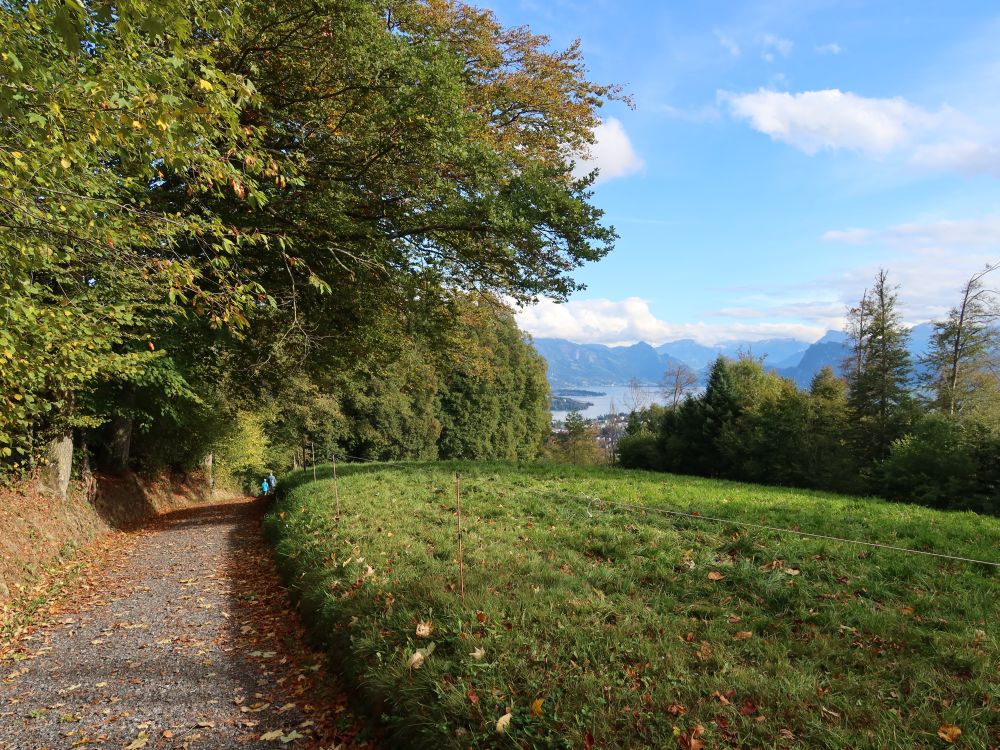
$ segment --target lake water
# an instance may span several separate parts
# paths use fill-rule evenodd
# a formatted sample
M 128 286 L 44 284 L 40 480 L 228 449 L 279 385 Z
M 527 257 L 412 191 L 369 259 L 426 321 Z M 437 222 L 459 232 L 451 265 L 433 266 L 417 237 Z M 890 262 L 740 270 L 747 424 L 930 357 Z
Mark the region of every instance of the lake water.
M 578 389 L 589 391 L 606 393 L 602 396 L 568 396 L 578 401 L 589 402 L 594 404 L 579 413 L 586 418 L 596 418 L 611 413 L 611 404 L 613 400 L 616 411 L 628 413 L 633 407 L 628 386 L 585 386 Z M 666 401 L 660 393 L 660 387 L 655 385 L 643 385 L 642 394 L 645 401 L 641 406 L 647 406 L 653 403 L 664 404 Z M 569 411 L 551 411 L 552 419 L 558 421 L 564 420 Z M 553 394 L 557 395 L 563 389 L 553 389 Z

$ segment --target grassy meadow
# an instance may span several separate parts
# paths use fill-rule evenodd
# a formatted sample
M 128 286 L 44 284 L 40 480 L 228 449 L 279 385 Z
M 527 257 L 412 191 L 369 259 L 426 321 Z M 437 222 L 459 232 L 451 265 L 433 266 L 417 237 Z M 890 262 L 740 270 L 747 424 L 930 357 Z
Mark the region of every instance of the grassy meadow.
M 1000 519 L 813 492 L 642 472 L 469 462 L 338 466 L 341 519 L 336 519 L 335 488 L 328 468 L 287 477 L 265 523 L 284 574 L 307 619 L 350 685 L 401 747 L 542 748 L 986 748 L 1000 745 L 1000 568 L 655 513 L 656 507 L 1000 562 Z M 454 473 L 461 472 L 465 599 L 460 595 Z M 649 511 L 614 507 L 610 502 L 648 506 Z

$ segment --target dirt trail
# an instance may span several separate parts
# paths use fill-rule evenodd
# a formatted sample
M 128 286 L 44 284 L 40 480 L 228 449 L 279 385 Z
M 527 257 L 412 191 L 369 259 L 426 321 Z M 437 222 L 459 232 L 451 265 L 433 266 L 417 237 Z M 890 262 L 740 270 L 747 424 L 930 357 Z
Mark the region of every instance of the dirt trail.
M 306 649 L 302 630 L 277 579 L 269 553 L 260 538 L 260 505 L 244 500 L 235 500 L 168 513 L 140 531 L 121 537 L 130 548 L 115 565 L 102 572 L 95 586 L 81 589 L 61 605 L 53 623 L 22 637 L 0 665 L 0 749 L 23 750 L 79 748 L 338 748 L 374 747 L 361 723 L 352 716 L 341 693 L 324 682 L 324 658 Z

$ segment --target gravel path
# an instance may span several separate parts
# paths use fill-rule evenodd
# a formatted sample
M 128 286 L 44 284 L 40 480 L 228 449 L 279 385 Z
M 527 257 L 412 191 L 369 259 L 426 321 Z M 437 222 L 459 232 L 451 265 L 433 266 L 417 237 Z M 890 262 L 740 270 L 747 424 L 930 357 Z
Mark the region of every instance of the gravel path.
M 12 654 L 0 664 L 0 749 L 23 750 L 72 748 L 329 748 L 372 747 L 361 724 L 351 714 L 342 695 L 323 679 L 325 661 L 304 647 L 304 635 L 277 580 L 270 556 L 260 537 L 260 508 L 257 503 L 236 500 L 186 509 L 159 517 L 151 527 L 121 537 L 131 548 L 90 587 L 85 585 L 62 606 L 54 622 L 21 638 Z

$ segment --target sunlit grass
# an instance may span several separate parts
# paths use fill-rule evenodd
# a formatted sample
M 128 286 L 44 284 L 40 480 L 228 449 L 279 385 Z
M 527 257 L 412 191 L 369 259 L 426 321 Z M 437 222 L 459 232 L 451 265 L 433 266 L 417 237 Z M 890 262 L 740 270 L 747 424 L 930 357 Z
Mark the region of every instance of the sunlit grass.
M 329 469 L 314 484 L 310 473 L 293 477 L 267 519 L 279 560 L 307 615 L 347 679 L 408 747 L 585 747 L 678 747 L 700 726 L 706 747 L 941 747 L 937 729 L 947 722 L 963 730 L 957 746 L 978 748 L 1000 743 L 1000 644 L 998 636 L 1000 577 L 996 568 L 660 514 L 657 507 L 1000 562 L 1000 522 L 996 519 L 827 494 L 639 472 L 473 463 L 434 463 L 391 466 L 338 467 L 343 516 L 337 523 Z M 461 472 L 466 598 L 459 596 L 454 472 Z M 436 647 L 419 669 L 408 667 L 410 656 L 433 641 Z M 592 502 L 587 498 L 646 506 L 649 513 Z M 495 722 L 510 709 L 509 731 L 498 735 Z M 417 623 L 434 622 L 430 638 L 416 637 Z M 486 652 L 480 661 L 469 655 L 478 647 Z

